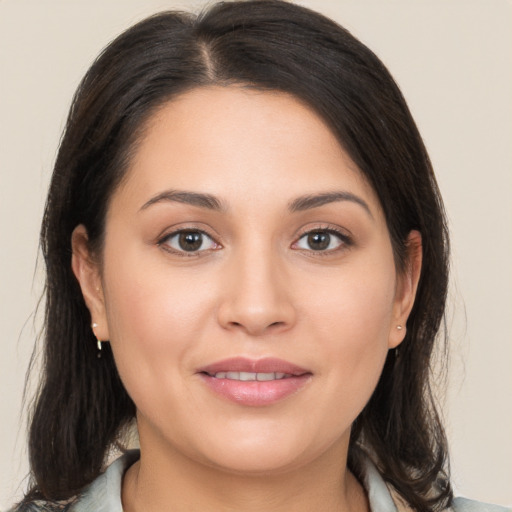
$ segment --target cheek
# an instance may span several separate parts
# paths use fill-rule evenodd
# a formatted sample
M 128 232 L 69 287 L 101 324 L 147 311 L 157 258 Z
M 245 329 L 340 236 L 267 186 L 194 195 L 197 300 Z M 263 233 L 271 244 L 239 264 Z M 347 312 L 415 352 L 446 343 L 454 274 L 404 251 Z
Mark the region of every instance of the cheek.
M 176 265 L 170 264 L 163 250 L 155 246 L 150 246 L 128 229 L 121 227 L 109 235 L 104 255 L 104 276 L 108 319 L 111 338 L 114 343 L 122 343 L 124 337 L 145 343 L 168 345 L 169 340 L 176 333 L 176 329 L 193 329 L 197 324 L 197 313 L 204 309 L 212 298 L 207 287 L 203 286 L 203 280 L 193 275 Z
M 392 316 L 394 300 L 395 278 L 393 262 L 390 264 L 361 267 L 361 273 L 356 266 L 346 275 L 340 275 L 336 285 L 329 286 L 326 290 L 310 293 L 307 300 L 309 305 L 305 310 L 310 320 L 310 334 L 317 340 L 313 348 L 324 359 L 331 363 L 323 368 L 337 407 L 351 413 L 350 422 L 356 417 L 371 395 L 379 379 L 388 351 L 389 332 L 392 327 Z
M 201 338 L 201 327 L 206 321 L 207 312 L 211 310 L 213 294 L 207 287 L 201 286 L 202 281 L 192 279 L 184 273 L 165 264 L 165 257 L 156 263 L 148 258 L 144 260 L 135 250 L 133 255 L 125 252 L 121 260 L 113 251 L 105 261 L 105 290 L 110 341 L 118 370 L 127 390 L 138 406 L 147 401 L 147 396 L 154 393 L 155 389 L 175 389 L 179 384 L 178 377 L 187 371 L 190 353 L 195 341 Z
M 354 344 L 354 348 L 364 349 L 367 344 L 372 345 L 382 343 L 383 338 L 387 339 L 390 327 L 395 299 L 395 271 L 392 259 L 374 258 L 367 262 L 366 260 L 346 268 L 342 268 L 327 279 L 322 279 L 323 286 L 315 286 L 315 276 L 304 286 L 303 301 L 305 306 L 303 314 L 310 315 L 317 331 L 328 339 L 334 336 L 349 343 Z

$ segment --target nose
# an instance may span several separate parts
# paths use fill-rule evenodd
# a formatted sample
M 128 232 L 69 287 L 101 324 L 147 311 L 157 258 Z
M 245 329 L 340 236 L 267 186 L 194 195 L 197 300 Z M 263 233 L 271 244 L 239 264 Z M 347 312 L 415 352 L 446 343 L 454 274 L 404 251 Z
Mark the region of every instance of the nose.
M 253 336 L 260 336 L 271 333 L 275 334 L 289 329 L 296 322 L 296 311 L 292 301 L 290 284 L 284 265 L 277 260 L 280 258 L 258 251 L 248 251 L 252 254 L 244 254 L 233 255 L 233 260 L 227 266 L 224 274 L 220 304 L 218 308 L 218 322 L 223 328 L 233 331 L 240 331 Z

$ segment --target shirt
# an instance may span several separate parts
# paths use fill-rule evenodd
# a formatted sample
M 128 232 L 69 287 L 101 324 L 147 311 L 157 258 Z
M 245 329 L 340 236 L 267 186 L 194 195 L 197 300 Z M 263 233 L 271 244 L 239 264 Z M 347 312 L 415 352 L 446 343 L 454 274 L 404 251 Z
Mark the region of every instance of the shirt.
M 125 472 L 131 465 L 139 459 L 139 450 L 132 450 L 127 452 L 111 464 L 104 473 L 100 475 L 72 502 L 60 504 L 52 504 L 42 501 L 35 502 L 10 512 L 123 512 L 121 497 L 122 480 Z M 371 460 L 367 457 L 363 460 L 362 475 L 363 479 L 362 483 L 368 495 L 371 512 L 413 512 L 394 490 L 387 485 Z M 512 509 L 461 498 L 455 498 L 451 507 L 445 512 L 512 512 Z

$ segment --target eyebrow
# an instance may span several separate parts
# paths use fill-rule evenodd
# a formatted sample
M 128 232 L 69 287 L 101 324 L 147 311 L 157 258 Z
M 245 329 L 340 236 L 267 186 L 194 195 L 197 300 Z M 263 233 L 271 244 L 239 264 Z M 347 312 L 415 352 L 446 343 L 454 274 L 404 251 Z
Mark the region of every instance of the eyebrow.
M 294 199 L 288 206 L 289 211 L 294 212 L 303 211 L 319 207 L 330 203 L 346 201 L 352 202 L 362 207 L 369 215 L 372 219 L 373 216 L 369 206 L 362 198 L 352 193 L 344 191 L 334 191 L 328 192 L 305 195 Z
M 175 202 L 187 204 L 215 211 L 225 211 L 227 208 L 220 199 L 210 194 L 185 191 L 167 190 L 155 196 L 145 203 L 140 209 L 140 211 L 144 210 L 157 203 L 164 202 Z

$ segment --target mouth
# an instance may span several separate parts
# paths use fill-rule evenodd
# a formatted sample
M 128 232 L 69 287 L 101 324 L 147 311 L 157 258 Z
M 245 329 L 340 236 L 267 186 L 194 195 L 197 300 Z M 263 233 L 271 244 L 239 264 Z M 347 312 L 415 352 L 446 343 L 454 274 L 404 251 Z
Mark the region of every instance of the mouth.
M 226 378 L 236 380 L 272 380 L 303 375 L 312 372 L 286 360 L 275 358 L 252 359 L 244 357 L 234 357 L 215 362 L 199 369 L 199 372 L 218 378 Z
M 312 372 L 286 361 L 280 359 L 270 358 L 255 360 L 244 358 L 232 358 L 217 362 L 200 369 L 198 373 L 210 391 L 221 398 L 234 402 L 239 405 L 255 407 L 271 405 L 299 392 L 311 379 Z

